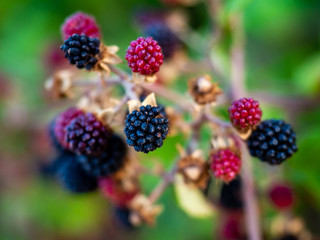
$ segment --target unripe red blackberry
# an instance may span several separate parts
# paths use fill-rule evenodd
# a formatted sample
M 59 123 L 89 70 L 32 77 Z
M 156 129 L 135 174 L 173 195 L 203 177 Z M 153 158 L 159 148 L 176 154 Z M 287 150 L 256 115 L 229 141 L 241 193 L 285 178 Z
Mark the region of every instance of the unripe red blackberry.
M 165 59 L 171 58 L 177 48 L 179 41 L 178 43 L 178 39 L 176 36 L 166 24 L 159 22 L 157 23 L 152 23 L 146 26 L 144 34 L 151 37 L 158 42 L 162 49 L 163 54 Z
M 111 135 L 111 130 L 105 126 L 91 113 L 87 113 L 83 115 L 80 115 L 72 120 L 66 127 L 65 141 L 68 145 L 69 149 L 79 154 L 90 156 L 98 156 L 106 149 L 109 139 Z
M 167 118 L 159 117 L 160 111 L 160 107 L 151 107 L 151 104 L 146 106 L 141 106 L 139 110 L 135 110 L 131 113 L 127 115 L 125 123 L 125 127 L 124 131 L 127 137 L 127 142 L 129 146 L 133 146 L 136 151 L 147 153 L 155 150 L 163 145 L 163 140 L 165 140 L 167 136 L 169 128 L 168 125 L 169 122 Z
M 83 193 L 93 191 L 97 189 L 97 180 L 86 173 L 86 172 L 76 160 L 76 154 L 69 152 L 64 154 L 60 156 L 57 174 L 57 178 L 64 188 L 71 192 L 76 193 Z
M 240 171 L 241 167 L 241 161 L 239 157 L 234 153 L 228 149 L 221 149 L 211 155 L 211 168 L 213 173 L 216 178 L 220 178 L 221 179 L 225 182 L 227 183 L 234 179 Z
M 248 127 L 252 127 L 256 125 L 260 122 L 262 114 L 262 112 L 259 106 L 259 102 L 251 98 L 242 98 L 232 102 L 232 104 L 228 111 L 229 111 L 229 117 L 231 122 L 235 128 L 242 129 L 247 129 Z
M 92 69 L 98 61 L 98 55 L 100 51 L 99 49 L 100 45 L 100 40 L 96 38 L 91 38 L 85 35 L 74 34 L 66 40 L 65 39 L 64 44 L 60 47 L 65 53 L 65 57 L 69 59 L 70 64 L 76 65 L 76 67 L 80 69 L 85 68 L 88 70 Z
M 151 37 L 144 38 L 140 37 L 136 40 L 131 42 L 126 52 L 125 57 L 127 61 L 129 66 L 133 72 L 139 73 L 143 75 L 151 75 L 157 73 L 159 69 L 163 62 L 163 56 L 161 48 L 157 42 Z
M 242 182 L 240 176 L 228 183 L 223 183 L 220 194 L 219 201 L 219 202 L 223 208 L 233 210 L 242 209 L 243 205 L 242 188 Z
M 109 199 L 114 203 L 119 206 L 123 207 L 128 205 L 129 203 L 134 197 L 138 192 L 138 190 L 137 189 L 133 189 L 129 191 L 124 190 L 117 182 L 114 178 L 110 177 L 103 177 L 105 178 L 100 178 L 98 182 L 100 188 L 105 197 Z
M 74 107 L 72 107 L 59 114 L 56 118 L 51 124 L 53 124 L 49 127 L 52 128 L 53 134 L 55 138 L 57 143 L 53 143 L 56 145 L 58 144 L 60 145 L 64 148 L 68 148 L 68 143 L 65 141 L 66 127 L 73 119 L 81 115 L 85 115 L 83 111 Z
M 77 159 L 81 164 L 88 174 L 95 177 L 99 177 L 108 176 L 113 173 L 114 173 L 122 167 L 125 161 L 125 156 L 127 152 L 127 146 L 123 140 L 117 135 L 112 135 L 106 148 L 99 156 L 94 157 L 90 157 L 82 155 L 78 155 Z
M 293 204 L 294 199 L 293 198 L 293 194 L 291 188 L 286 185 L 283 184 L 273 185 L 269 192 L 269 196 L 271 201 L 272 201 L 273 205 L 280 209 L 285 209 L 291 207 Z
M 222 235 L 224 240 L 238 240 L 243 239 L 243 237 L 240 230 L 240 220 L 234 217 L 228 217 L 228 218 L 224 223 L 222 227 Z
M 78 34 L 81 35 L 83 34 L 89 37 L 96 38 L 100 38 L 101 36 L 100 30 L 93 16 L 91 16 L 81 12 L 76 12 L 67 18 L 63 24 L 61 28 L 62 35 L 64 40 L 68 39 L 68 38 L 74 34 Z
M 267 162 L 273 165 L 280 164 L 287 159 L 293 155 L 293 153 L 297 151 L 296 140 L 296 135 L 292 128 L 290 124 L 288 124 L 281 120 L 267 120 L 262 122 L 258 125 L 257 129 L 253 131 L 247 142 L 248 147 L 252 156 L 258 157 L 262 161 Z

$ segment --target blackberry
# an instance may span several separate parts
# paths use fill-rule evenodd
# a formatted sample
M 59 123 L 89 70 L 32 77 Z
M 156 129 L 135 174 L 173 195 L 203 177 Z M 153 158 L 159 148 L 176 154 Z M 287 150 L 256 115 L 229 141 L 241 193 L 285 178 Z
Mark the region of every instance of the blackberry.
M 59 167 L 58 165 L 59 170 L 57 172 L 57 177 L 59 181 L 64 187 L 66 189 L 74 193 L 83 193 L 93 191 L 97 189 L 97 180 L 93 177 L 87 174 L 85 170 L 82 167 L 76 160 L 76 154 L 70 153 L 66 154 L 68 155 L 64 155 L 63 159 L 59 159 L 64 161 Z
M 74 34 L 78 34 L 81 35 L 83 34 L 89 37 L 96 38 L 100 38 L 101 36 L 100 30 L 94 18 L 94 17 L 91 16 L 81 12 L 76 12 L 67 18 L 61 28 L 61 30 L 64 40 L 68 39 L 68 38 Z
M 133 230 L 134 228 L 133 224 L 130 221 L 130 216 L 131 210 L 126 207 L 116 207 L 114 212 L 114 216 L 115 224 L 120 227 L 127 230 Z
M 106 127 L 91 113 L 87 113 L 83 115 L 80 115 L 72 120 L 66 127 L 65 141 L 68 143 L 68 148 L 73 151 L 79 154 L 90 156 L 98 156 L 106 149 L 109 139 L 111 135 L 111 130 Z
M 298 240 L 300 239 L 296 236 L 291 234 L 288 234 L 284 235 L 276 239 L 277 240 Z
M 252 134 L 247 141 L 247 144 L 249 148 L 251 155 L 257 157 L 262 161 L 267 162 L 273 165 L 280 164 L 287 159 L 293 155 L 293 153 L 297 151 L 296 140 L 296 135 L 292 128 L 290 124 L 288 124 L 281 120 L 267 120 L 262 122 L 261 122 L 257 128 Z
M 100 40 L 97 38 L 91 38 L 85 35 L 74 34 L 66 40 L 64 41 L 64 45 L 61 45 L 61 49 L 65 52 L 65 58 L 68 58 L 70 64 L 76 65 L 76 67 L 80 69 L 85 68 L 88 70 L 92 69 L 98 61 L 98 55 L 100 51 L 99 49 L 100 45 Z
M 158 42 L 162 49 L 163 54 L 165 59 L 168 59 L 172 57 L 178 45 L 178 39 L 176 36 L 166 24 L 162 23 L 154 23 L 146 26 L 145 31 L 145 35 L 151 37 Z
M 124 131 L 127 137 L 127 142 L 129 146 L 133 146 L 136 151 L 147 153 L 161 147 L 163 144 L 163 140 L 166 139 L 169 130 L 168 123 L 168 119 L 163 117 L 159 117 L 160 111 L 159 107 L 151 107 L 151 104 L 146 106 L 141 106 L 139 110 L 135 110 L 130 114 L 127 115 L 125 122 L 125 127 Z
M 238 128 L 239 129 L 247 129 L 248 127 L 252 127 L 258 124 L 261 119 L 262 112 L 260 107 L 259 106 L 259 102 L 251 98 L 241 98 L 241 99 L 233 101 L 231 106 L 228 110 L 229 112 L 229 116 L 230 120 L 234 127 Z
M 273 205 L 277 207 L 279 209 L 285 209 L 290 208 L 293 204 L 294 200 L 292 191 L 290 187 L 284 184 L 279 184 L 272 186 L 272 187 L 269 192 L 269 197 Z
M 217 152 L 213 153 L 211 156 L 211 169 L 213 173 L 216 178 L 219 178 L 228 183 L 229 182 L 235 178 L 240 171 L 241 167 L 241 161 L 239 157 L 234 153 L 228 149 L 222 149 Z
M 136 40 L 131 42 L 126 52 L 125 57 L 127 61 L 129 66 L 133 72 L 139 73 L 143 75 L 151 75 L 157 73 L 159 69 L 163 62 L 163 56 L 161 48 L 157 42 L 151 37 L 144 38 L 140 37 Z
M 220 194 L 220 198 L 219 201 L 222 207 L 226 209 L 234 210 L 238 209 L 242 209 L 243 205 L 242 194 L 241 192 L 242 182 L 240 177 L 237 177 L 237 178 L 227 184 L 223 183 Z
M 105 197 L 118 206 L 125 207 L 126 205 L 127 207 L 130 202 L 136 195 L 139 191 L 138 186 L 136 189 L 135 187 L 131 189 L 125 189 L 125 187 L 121 182 L 114 178 L 110 176 L 107 177 L 99 178 L 98 183 L 100 189 Z
M 58 144 L 63 148 L 68 148 L 68 145 L 66 141 L 65 142 L 66 127 L 73 119 L 81 115 L 84 115 L 84 112 L 77 108 L 73 107 L 71 107 L 58 115 L 54 121 L 52 123 L 50 131 L 53 131 L 52 135 L 53 141 L 57 142 L 53 144 Z
M 98 177 L 107 176 L 117 171 L 123 166 L 127 149 L 125 142 L 117 135 L 112 135 L 106 148 L 98 157 L 89 157 L 82 155 L 78 156 L 77 160 L 79 161 L 90 176 Z

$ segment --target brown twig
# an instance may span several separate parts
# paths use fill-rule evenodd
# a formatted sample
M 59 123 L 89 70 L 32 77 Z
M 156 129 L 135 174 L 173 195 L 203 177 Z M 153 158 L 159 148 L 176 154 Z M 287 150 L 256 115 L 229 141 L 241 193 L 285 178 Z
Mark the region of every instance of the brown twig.
M 250 160 L 250 156 L 247 147 L 243 141 L 241 145 L 242 172 L 243 184 L 242 188 L 245 205 L 245 214 L 247 233 L 250 240 L 261 240 L 261 233 L 256 198 L 254 188 L 254 181 L 252 173 L 252 166 Z M 231 49 L 231 90 L 233 98 L 237 99 L 241 97 L 245 96 L 245 84 L 244 80 L 245 76 L 244 67 L 244 38 L 242 22 L 242 15 L 234 15 L 232 19 L 232 23 L 233 43 Z

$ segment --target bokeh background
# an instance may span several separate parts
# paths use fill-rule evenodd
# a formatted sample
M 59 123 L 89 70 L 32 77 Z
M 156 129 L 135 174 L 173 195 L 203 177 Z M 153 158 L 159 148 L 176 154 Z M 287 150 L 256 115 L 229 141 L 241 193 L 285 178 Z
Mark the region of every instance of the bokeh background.
M 141 12 L 150 9 L 159 9 L 165 11 L 179 10 L 186 15 L 189 27 L 205 38 L 212 31 L 208 7 L 203 0 L 190 5 L 165 3 L 160 0 L 114 1 L 93 0 L 89 1 L 39 0 L 14 0 L 1 2 L 0 13 L 0 239 L 18 240 L 23 239 L 169 239 L 218 239 L 219 222 L 223 217 L 223 211 L 217 211 L 214 216 L 206 219 L 197 219 L 189 216 L 179 208 L 172 187 L 168 189 L 159 201 L 165 205 L 165 210 L 154 227 L 143 227 L 128 233 L 124 230 L 115 228 L 112 222 L 112 206 L 98 193 L 76 196 L 67 193 L 60 188 L 53 179 L 44 176 L 41 170 L 42 164 L 52 159 L 51 152 L 45 133 L 47 124 L 54 115 L 72 103 L 52 101 L 46 95 L 43 87 L 45 79 L 53 72 L 60 55 L 56 53 L 61 43 L 60 27 L 66 17 L 76 11 L 81 10 L 94 15 L 102 30 L 104 42 L 110 45 L 117 44 L 121 49 L 119 55 L 123 57 L 129 42 L 140 35 L 141 28 L 135 20 Z M 295 200 L 291 214 L 303 220 L 305 227 L 315 238 L 320 235 L 319 223 L 320 219 L 320 107 L 319 103 L 320 93 L 320 23 L 319 18 L 320 4 L 319 0 L 225 0 L 219 17 L 222 30 L 222 37 L 218 45 L 212 53 L 228 71 L 228 58 L 230 43 L 230 22 L 224 19 L 234 12 L 243 12 L 246 43 L 246 86 L 262 103 L 265 118 L 285 118 L 294 126 L 297 133 L 299 151 L 294 157 L 280 167 L 271 168 L 253 158 L 255 181 L 257 185 L 263 227 L 267 240 L 271 229 L 272 223 L 281 213 L 271 205 L 266 191 L 273 181 L 284 181 L 290 184 L 294 192 Z M 178 151 L 168 148 L 151 154 L 168 166 Z M 187 75 L 181 75 L 171 86 L 183 94 L 187 88 Z M 204 53 L 186 48 L 187 54 L 195 62 L 200 62 Z M 150 191 L 159 179 L 150 177 L 143 179 L 146 192 Z M 167 140 L 167 146 L 173 146 L 178 142 L 185 142 L 181 134 Z M 221 116 L 226 118 L 226 107 L 221 109 Z M 204 131 L 203 136 L 206 141 L 211 135 Z M 219 184 L 213 184 L 212 189 L 218 192 Z M 125 64 L 120 64 L 121 69 L 128 70 Z

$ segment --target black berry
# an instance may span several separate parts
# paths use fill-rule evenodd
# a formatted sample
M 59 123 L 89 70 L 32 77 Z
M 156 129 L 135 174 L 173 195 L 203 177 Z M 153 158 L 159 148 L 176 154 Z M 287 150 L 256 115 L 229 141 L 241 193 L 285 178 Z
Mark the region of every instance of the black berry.
M 260 123 L 256 130 L 255 130 L 247 141 L 247 142 L 251 155 L 257 157 L 261 160 L 268 163 L 273 165 L 280 164 L 287 159 L 293 155 L 293 153 L 297 151 L 296 140 L 296 135 L 292 128 L 290 124 L 288 124 L 281 120 L 267 120 Z
M 105 126 L 91 113 L 86 113 L 75 118 L 66 126 L 66 130 L 65 139 L 68 144 L 68 148 L 73 151 L 79 154 L 90 156 L 98 156 L 106 149 L 109 139 L 111 135 L 111 130 Z
M 133 230 L 134 228 L 133 224 L 130 221 L 130 210 L 126 207 L 116 207 L 115 209 L 114 216 L 115 224 L 120 227 L 127 230 Z
M 77 159 L 78 161 L 83 167 L 89 175 L 96 177 L 102 177 L 107 176 L 115 172 L 120 169 L 123 165 L 125 156 L 127 151 L 127 147 L 124 141 L 120 137 L 116 135 L 112 135 L 111 140 L 110 138 L 109 143 L 104 151 L 97 157 L 88 157 L 83 155 L 79 155 Z
M 97 189 L 97 180 L 93 177 L 87 174 L 85 170 L 82 167 L 76 160 L 76 155 L 72 153 L 68 153 L 67 155 L 64 155 L 64 158 L 59 160 L 64 160 L 64 163 L 61 163 L 57 172 L 57 177 L 59 181 L 64 187 L 66 189 L 71 192 L 76 193 L 83 193 L 93 191 Z
M 88 37 L 85 35 L 73 34 L 72 36 L 68 38 L 60 48 L 65 52 L 65 58 L 68 58 L 69 62 L 74 65 L 75 64 L 77 68 L 81 68 L 79 69 L 85 68 L 88 70 L 92 69 L 97 62 L 98 60 L 98 55 L 100 51 L 99 48 L 100 44 L 100 40 L 97 38 L 92 38 Z
M 241 186 L 242 184 L 241 179 L 242 178 L 238 177 L 232 181 L 228 183 L 223 183 L 221 190 L 220 197 L 220 203 L 223 208 L 232 210 L 241 209 L 243 205 L 241 190 Z
M 127 115 L 125 123 L 125 127 L 124 131 L 127 137 L 127 142 L 129 146 L 133 146 L 136 151 L 147 153 L 161 147 L 163 144 L 163 140 L 166 139 L 169 130 L 168 123 L 168 119 L 163 117 L 159 117 L 160 111 L 159 107 L 151 107 L 151 104 L 146 106 L 141 106 L 139 110 L 135 110 L 130 114 Z
M 145 35 L 151 37 L 158 42 L 162 49 L 165 60 L 166 59 L 171 58 L 174 53 L 178 45 L 178 39 L 176 36 L 165 23 L 153 23 L 148 25 L 147 26 L 145 30 Z

